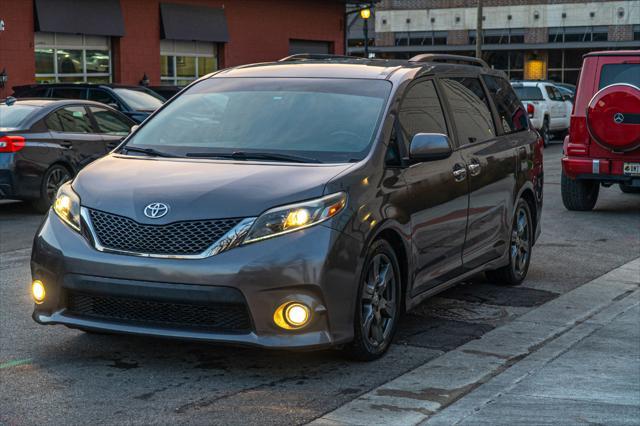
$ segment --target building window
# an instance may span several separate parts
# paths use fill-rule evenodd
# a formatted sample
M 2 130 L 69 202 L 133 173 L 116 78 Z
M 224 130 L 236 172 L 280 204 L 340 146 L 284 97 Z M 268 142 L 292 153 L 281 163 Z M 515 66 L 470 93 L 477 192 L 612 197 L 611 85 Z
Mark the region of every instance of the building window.
M 160 48 L 161 60 L 161 84 L 183 86 L 198 78 L 214 71 L 218 69 L 218 52 L 217 45 L 212 42 L 161 40 Z
M 524 43 L 524 29 L 520 28 L 507 28 L 503 29 L 499 29 L 483 30 L 483 44 L 509 44 Z M 469 44 L 475 44 L 476 40 L 476 31 L 472 29 L 469 33 Z
M 607 41 L 608 37 L 608 27 L 604 26 L 587 26 L 583 27 L 556 27 L 548 29 L 548 42 L 553 43 L 580 42 Z
M 633 28 L 633 40 L 637 41 L 640 40 L 640 25 L 634 25 Z
M 111 79 L 111 59 L 110 38 L 103 36 L 77 35 L 57 33 L 35 32 L 35 80 L 39 83 L 72 82 L 110 83 Z
M 396 33 L 395 45 L 427 46 L 440 45 L 447 45 L 447 31 L 412 31 L 405 33 Z

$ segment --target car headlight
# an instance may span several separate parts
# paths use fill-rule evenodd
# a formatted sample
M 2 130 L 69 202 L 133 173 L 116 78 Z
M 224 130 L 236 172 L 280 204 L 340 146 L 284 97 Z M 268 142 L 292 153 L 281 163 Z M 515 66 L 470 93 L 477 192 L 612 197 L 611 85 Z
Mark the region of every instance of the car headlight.
M 53 204 L 53 210 L 65 223 L 78 232 L 80 231 L 80 198 L 72 189 L 70 182 L 67 182 L 60 187 L 57 193 L 56 198 Z
M 339 213 L 346 206 L 347 196 L 345 192 L 338 192 L 318 199 L 274 208 L 267 211 L 258 217 L 249 231 L 244 240 L 243 244 L 254 242 L 303 229 L 317 224 L 329 219 Z

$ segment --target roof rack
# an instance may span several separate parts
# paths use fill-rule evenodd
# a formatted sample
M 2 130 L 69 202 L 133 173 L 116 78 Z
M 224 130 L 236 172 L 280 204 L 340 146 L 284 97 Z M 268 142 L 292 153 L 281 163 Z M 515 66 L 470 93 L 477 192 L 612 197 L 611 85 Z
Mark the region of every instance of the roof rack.
M 359 57 L 339 55 L 325 54 L 302 53 L 300 54 L 296 54 L 288 56 L 279 60 L 278 62 L 282 62 L 302 60 L 319 60 L 342 59 L 364 59 Z
M 477 58 L 459 55 L 445 54 L 420 54 L 409 59 L 409 62 L 460 62 L 485 68 L 489 68 L 488 64 L 484 60 Z

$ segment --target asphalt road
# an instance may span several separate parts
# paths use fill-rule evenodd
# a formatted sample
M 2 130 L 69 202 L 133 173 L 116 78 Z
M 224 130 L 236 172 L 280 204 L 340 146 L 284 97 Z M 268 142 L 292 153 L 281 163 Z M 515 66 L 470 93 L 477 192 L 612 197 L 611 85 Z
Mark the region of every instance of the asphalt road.
M 196 424 L 301 424 L 311 421 L 386 382 L 502 325 L 640 255 L 640 196 L 622 193 L 617 187 L 603 189 L 594 212 L 583 213 L 565 211 L 560 198 L 560 167 L 561 145 L 556 143 L 545 150 L 545 202 L 541 238 L 535 247 L 528 279 L 522 286 L 515 288 L 498 287 L 479 276 L 428 301 L 403 318 L 396 341 L 385 358 L 371 363 L 355 363 L 347 361 L 334 351 L 311 353 L 278 352 L 136 337 L 89 335 L 60 326 L 42 327 L 31 320 L 32 303 L 29 296 L 29 261 L 31 240 L 42 218 L 23 203 L 0 203 L 0 424 L 165 424 L 181 422 Z

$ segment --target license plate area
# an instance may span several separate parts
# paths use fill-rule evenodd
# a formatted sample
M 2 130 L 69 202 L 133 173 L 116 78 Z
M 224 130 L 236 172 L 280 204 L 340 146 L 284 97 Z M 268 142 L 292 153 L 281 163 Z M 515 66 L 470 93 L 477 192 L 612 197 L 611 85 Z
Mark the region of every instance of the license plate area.
M 624 175 L 631 176 L 640 176 L 640 162 L 631 163 L 626 161 L 623 165 L 623 171 Z

